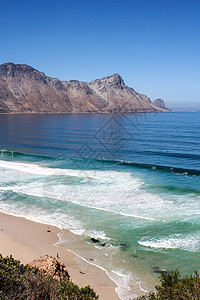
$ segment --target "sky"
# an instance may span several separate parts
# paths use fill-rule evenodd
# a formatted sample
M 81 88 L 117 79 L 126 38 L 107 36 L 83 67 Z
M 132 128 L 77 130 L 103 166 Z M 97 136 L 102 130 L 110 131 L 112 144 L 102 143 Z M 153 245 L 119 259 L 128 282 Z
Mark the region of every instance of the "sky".
M 10 62 L 28 64 L 49 76 L 65 80 L 77 79 L 83 81 L 88 81 L 118 73 L 122 76 L 127 85 L 133 87 L 136 91 L 147 95 L 152 101 L 161 97 L 169 108 L 200 108 L 200 0 L 194 0 L 116 0 L 88 1 L 48 0 L 4 1 L 0 0 L 0 64 Z

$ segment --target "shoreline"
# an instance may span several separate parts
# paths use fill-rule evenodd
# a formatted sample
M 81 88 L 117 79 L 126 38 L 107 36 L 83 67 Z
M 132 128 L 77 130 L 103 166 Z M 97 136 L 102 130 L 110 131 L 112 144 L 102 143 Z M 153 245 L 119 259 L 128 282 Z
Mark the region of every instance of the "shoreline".
M 0 115 L 75 115 L 79 114 L 92 115 L 96 114 L 99 115 L 105 114 L 116 115 L 118 114 L 123 115 L 135 114 L 154 113 L 161 113 L 180 112 L 200 112 L 198 111 L 181 111 L 172 110 L 168 111 L 141 111 L 123 112 L 85 112 L 0 112 Z
M 80 287 L 90 285 L 99 296 L 99 300 L 107 300 L 109 299 L 116 300 L 120 299 L 116 291 L 117 285 L 108 276 L 104 270 L 93 264 L 91 264 L 82 258 L 63 247 L 58 245 L 59 239 L 59 234 L 62 230 L 57 227 L 36 222 L 20 217 L 0 212 L 0 253 L 4 256 L 11 255 L 16 259 L 21 261 L 21 263 L 26 264 L 42 255 L 48 254 L 57 257 L 57 253 L 59 256 L 59 261 L 62 261 L 65 265 L 70 275 L 72 281 Z M 70 231 L 69 234 L 74 235 Z

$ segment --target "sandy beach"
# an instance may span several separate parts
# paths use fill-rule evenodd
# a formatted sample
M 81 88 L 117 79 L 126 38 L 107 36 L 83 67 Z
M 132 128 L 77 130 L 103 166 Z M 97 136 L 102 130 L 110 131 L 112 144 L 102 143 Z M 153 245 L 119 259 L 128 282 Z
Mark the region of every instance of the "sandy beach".
M 75 282 L 78 286 L 83 287 L 89 285 L 92 287 L 99 296 L 101 300 L 106 300 L 110 299 L 115 300 L 120 299 L 115 291 L 116 285 L 106 274 L 104 271 L 86 262 L 82 259 L 62 247 L 55 246 L 55 244 L 58 240 L 58 234 L 61 230 L 56 227 L 38 223 L 21 218 L 2 213 L 0 213 L 0 253 L 4 256 L 11 255 L 16 259 L 20 260 L 22 263 L 26 264 L 42 255 L 48 254 L 55 257 L 59 255 L 61 261 L 65 264 L 73 282 Z

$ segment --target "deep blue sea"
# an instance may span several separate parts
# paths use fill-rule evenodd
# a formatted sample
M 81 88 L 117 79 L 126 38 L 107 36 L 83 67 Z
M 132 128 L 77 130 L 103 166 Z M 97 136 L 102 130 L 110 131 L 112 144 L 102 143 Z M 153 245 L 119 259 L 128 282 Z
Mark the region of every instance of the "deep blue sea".
M 158 281 L 159 271 L 164 269 L 168 271 L 177 268 L 185 275 L 200 269 L 200 113 L 180 113 L 171 113 L 115 115 L 89 115 L 85 114 L 63 115 L 0 115 L 0 211 L 48 224 L 56 225 L 61 228 L 60 245 L 81 256 L 89 262 L 105 269 L 108 274 L 118 285 L 117 292 L 122 299 L 128 299 L 143 291 L 151 289 Z M 69 239 L 66 229 L 74 233 L 74 237 Z M 91 238 L 99 239 L 99 243 L 92 243 Z

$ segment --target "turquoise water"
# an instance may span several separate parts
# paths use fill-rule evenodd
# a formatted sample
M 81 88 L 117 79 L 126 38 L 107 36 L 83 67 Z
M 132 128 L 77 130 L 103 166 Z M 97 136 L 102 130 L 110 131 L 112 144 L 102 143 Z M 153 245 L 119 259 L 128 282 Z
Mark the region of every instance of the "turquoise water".
M 104 268 L 108 274 L 118 285 L 117 291 L 122 299 L 128 299 L 140 292 L 151 289 L 158 280 L 158 270 L 169 270 L 177 268 L 184 274 L 192 273 L 195 269 L 200 270 L 198 263 L 200 254 L 200 185 L 199 181 L 200 169 L 200 130 L 199 113 L 166 113 L 168 114 L 108 115 L 92 115 L 0 116 L 0 210 L 15 215 L 24 216 L 32 220 L 54 225 L 62 229 L 60 236 L 60 244 L 81 256 L 89 262 Z M 74 238 L 69 238 L 65 229 L 75 233 Z M 92 243 L 91 237 L 99 239 L 99 243 Z

